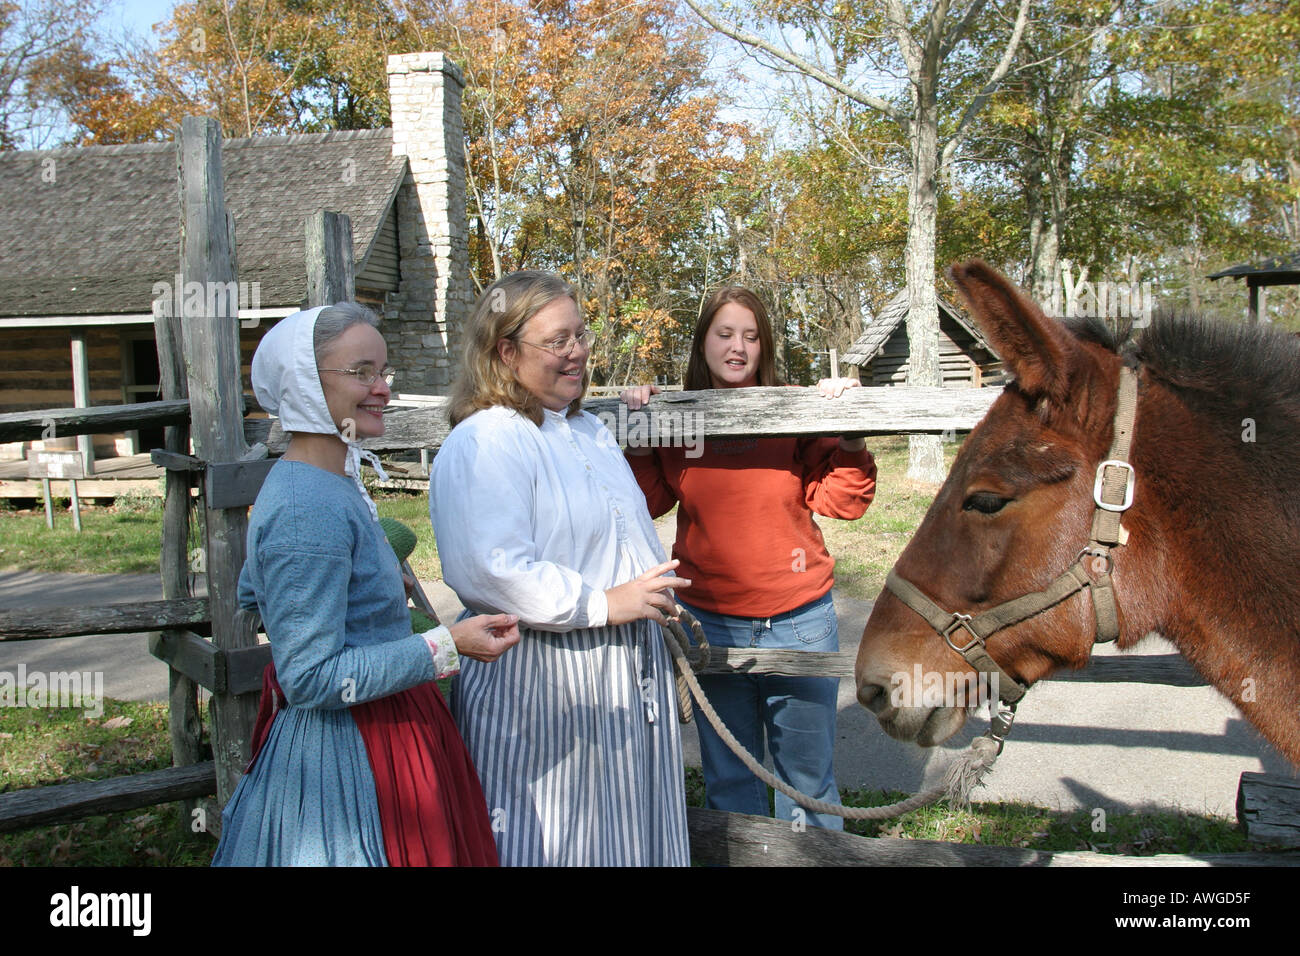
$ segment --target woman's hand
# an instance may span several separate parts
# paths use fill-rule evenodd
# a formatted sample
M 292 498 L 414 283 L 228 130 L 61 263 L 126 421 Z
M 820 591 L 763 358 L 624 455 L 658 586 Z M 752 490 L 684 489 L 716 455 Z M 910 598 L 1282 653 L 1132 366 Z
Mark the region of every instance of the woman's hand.
M 509 614 L 479 615 L 462 620 L 449 626 L 459 654 L 486 663 L 494 662 L 502 654 L 520 640 L 517 615 Z
M 632 410 L 636 410 L 648 404 L 650 397 L 655 394 L 659 394 L 661 390 L 656 385 L 641 385 L 639 386 L 631 386 L 623 390 L 620 394 L 620 400 Z
M 663 575 L 679 566 L 679 561 L 675 559 L 653 567 L 633 580 L 605 591 L 608 605 L 607 623 L 612 626 L 642 619 L 649 619 L 665 625 L 670 617 L 676 617 L 676 604 L 670 589 L 677 587 L 689 587 L 692 582 L 688 579 Z
M 855 378 L 828 378 L 819 381 L 817 388 L 822 396 L 828 398 L 838 398 L 846 389 L 860 387 L 860 381 Z
M 635 411 L 647 405 L 651 396 L 661 391 L 656 385 L 641 385 L 627 387 L 620 394 L 620 401 L 627 405 L 630 410 Z M 625 454 L 637 456 L 649 456 L 653 450 L 647 446 L 629 444 L 625 450 Z
M 831 399 L 838 397 L 848 389 L 861 387 L 860 381 L 855 378 L 829 378 L 819 381 L 817 388 L 822 396 Z M 847 452 L 855 452 L 860 451 L 866 446 L 863 438 L 859 436 L 841 436 L 840 441 L 840 450 Z

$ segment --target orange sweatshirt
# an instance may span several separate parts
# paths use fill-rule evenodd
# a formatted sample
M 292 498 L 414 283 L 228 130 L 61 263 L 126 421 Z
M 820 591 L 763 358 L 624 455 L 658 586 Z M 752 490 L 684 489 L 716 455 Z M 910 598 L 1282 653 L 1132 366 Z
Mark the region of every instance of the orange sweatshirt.
M 646 455 L 626 456 L 654 518 L 666 513 L 680 501 L 673 557 L 681 562 L 675 573 L 694 582 L 681 596 L 699 608 L 727 615 L 764 618 L 795 609 L 826 594 L 833 585 L 833 563 L 811 512 L 840 519 L 856 519 L 864 513 L 875 493 L 876 465 L 869 451 L 842 452 L 835 437 L 751 439 L 706 441 L 700 458 L 686 458 L 686 448 L 659 448 Z

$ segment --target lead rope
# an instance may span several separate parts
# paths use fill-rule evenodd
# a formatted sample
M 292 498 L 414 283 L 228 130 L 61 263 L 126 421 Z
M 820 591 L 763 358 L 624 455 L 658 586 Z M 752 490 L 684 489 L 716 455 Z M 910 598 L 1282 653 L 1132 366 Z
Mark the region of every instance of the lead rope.
M 665 628 L 665 641 L 678 670 L 677 691 L 682 722 L 690 721 L 692 694 L 706 718 L 722 740 L 755 776 L 808 810 L 855 820 L 877 820 L 894 818 L 934 803 L 946 796 L 954 806 L 967 806 L 970 801 L 970 794 L 992 767 L 1001 750 L 1002 739 L 1009 728 L 1009 718 L 998 737 L 993 730 L 972 741 L 969 749 L 952 761 L 945 772 L 943 783 L 897 803 L 881 807 L 851 808 L 815 799 L 793 788 L 769 772 L 735 739 L 711 706 L 696 679 L 695 671 L 708 665 L 710 647 L 699 622 L 685 609 L 678 607 L 676 612 L 688 622 L 695 636 L 700 654 L 699 662 L 693 665 L 686 656 L 691 645 L 679 620 L 670 620 Z

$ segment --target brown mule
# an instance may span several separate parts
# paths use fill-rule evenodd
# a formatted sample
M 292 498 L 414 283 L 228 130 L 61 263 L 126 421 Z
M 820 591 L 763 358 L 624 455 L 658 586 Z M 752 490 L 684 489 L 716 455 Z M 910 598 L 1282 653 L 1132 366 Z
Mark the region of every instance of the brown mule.
M 1072 565 L 1110 573 L 1121 649 L 1153 631 L 1161 633 L 1285 755 L 1300 767 L 1300 341 L 1267 328 L 1159 318 L 1132 343 L 1117 342 L 1101 323 L 1053 321 L 990 266 L 973 260 L 948 273 L 1015 379 L 963 445 L 946 481 L 892 573 L 924 596 L 904 603 L 905 587 L 882 592 L 866 625 L 855 670 L 859 698 L 891 736 L 932 747 L 961 728 L 972 700 L 952 700 L 952 688 L 975 687 L 974 670 L 956 650 L 977 642 L 958 615 L 973 618 L 1054 584 Z M 1099 627 L 1093 609 L 1095 579 L 1031 616 L 995 628 L 982 645 L 1007 680 L 1029 685 L 1061 667 L 1085 667 Z M 1111 452 L 1121 367 L 1127 362 L 1137 369 L 1137 402 L 1130 458 L 1135 475 L 1132 506 L 1122 512 L 1120 539 L 1105 558 L 1081 556 L 1094 537 L 1096 468 Z M 955 615 L 949 641 L 923 615 Z

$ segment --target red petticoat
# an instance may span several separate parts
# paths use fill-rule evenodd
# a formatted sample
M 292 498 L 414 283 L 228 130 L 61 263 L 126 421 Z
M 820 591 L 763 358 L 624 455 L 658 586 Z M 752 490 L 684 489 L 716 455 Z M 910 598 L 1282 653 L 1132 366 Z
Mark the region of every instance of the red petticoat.
M 373 774 L 386 856 L 390 866 L 498 866 L 498 856 L 479 779 L 458 730 L 435 683 L 426 684 L 349 708 L 362 738 Z M 288 705 L 270 664 L 266 667 L 257 723 L 254 729 L 252 767 L 269 733 L 276 711 Z

